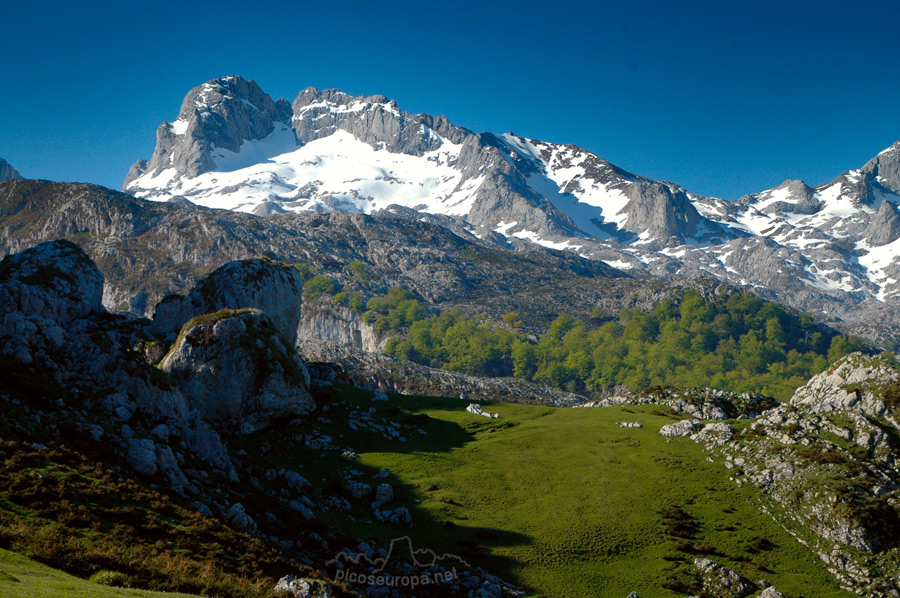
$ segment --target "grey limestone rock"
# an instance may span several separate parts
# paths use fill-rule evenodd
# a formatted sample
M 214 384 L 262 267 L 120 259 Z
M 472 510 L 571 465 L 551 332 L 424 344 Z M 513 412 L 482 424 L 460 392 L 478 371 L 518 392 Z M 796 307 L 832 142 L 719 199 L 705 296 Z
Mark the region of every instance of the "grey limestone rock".
M 301 318 L 303 281 L 296 269 L 282 263 L 266 259 L 253 258 L 244 260 L 228 262 L 215 270 L 193 287 L 187 295 L 170 295 L 157 305 L 153 322 L 153 329 L 162 333 L 178 331 L 187 321 L 196 316 L 225 309 L 255 308 L 265 312 L 284 336 L 293 344 L 296 340 Z
M 705 558 L 698 558 L 693 562 L 700 573 L 704 587 L 711 595 L 720 598 L 744 598 L 754 592 L 756 588 L 753 583 L 742 577 L 734 571 L 710 560 Z
M 885 245 L 894 241 L 900 237 L 900 216 L 895 206 L 886 200 L 883 200 L 876 214 L 872 219 L 864 237 L 871 246 L 880 246 Z
M 137 439 L 132 437 L 126 438 L 127 446 L 126 458 L 135 470 L 144 475 L 152 475 L 156 473 L 157 469 L 157 465 L 156 450 L 154 442 L 150 439 Z
M 297 598 L 330 598 L 332 594 L 330 586 L 323 582 L 316 580 L 296 578 L 288 575 L 281 578 L 272 590 L 276 593 L 288 594 Z
M 0 157 L 0 181 L 5 180 L 9 180 L 18 179 L 22 178 L 18 171 L 17 171 L 4 159 Z
M 660 430 L 661 435 L 669 437 L 678 437 L 690 435 L 695 429 L 701 425 L 700 421 L 696 419 L 688 419 L 663 426 Z
M 228 510 L 223 513 L 223 518 L 228 522 L 238 528 L 246 531 L 250 533 L 255 533 L 258 528 L 256 523 L 246 511 L 242 504 L 238 502 L 233 504 Z
M 0 310 L 36 316 L 60 323 L 66 323 L 94 312 L 102 311 L 103 274 L 80 247 L 68 241 L 60 240 L 44 242 L 19 254 L 6 257 L 0 264 Z
M 882 187 L 896 193 L 900 193 L 900 140 L 880 153 L 864 165 L 861 170 L 864 173 L 871 174 Z
M 217 168 L 214 152 L 219 148 L 237 153 L 245 141 L 264 139 L 273 132 L 277 123 L 289 124 L 291 116 L 290 104 L 285 100 L 274 101 L 253 82 L 234 75 L 215 79 L 192 89 L 184 99 L 176 122 L 161 124 L 157 131 L 157 147 L 149 162 L 139 161 L 133 165 L 123 186 L 123 190 L 133 190 L 132 182 L 144 173 L 158 174 L 166 169 L 174 169 L 176 177 L 184 176 L 193 177 Z
M 246 434 L 263 429 L 279 418 L 295 417 L 312 411 L 315 405 L 308 391 L 308 373 L 291 345 L 280 335 L 272 322 L 261 312 L 254 310 L 223 311 L 193 320 L 185 325 L 171 351 L 160 364 L 161 369 L 173 376 L 194 409 L 223 429 L 233 433 Z
M 696 442 L 701 443 L 709 447 L 718 447 L 724 445 L 732 439 L 734 434 L 734 429 L 728 424 L 724 422 L 718 422 L 705 425 L 700 431 L 690 437 Z
M 376 489 L 376 501 L 380 504 L 384 504 L 392 501 L 394 497 L 394 492 L 392 486 L 388 484 L 379 484 Z

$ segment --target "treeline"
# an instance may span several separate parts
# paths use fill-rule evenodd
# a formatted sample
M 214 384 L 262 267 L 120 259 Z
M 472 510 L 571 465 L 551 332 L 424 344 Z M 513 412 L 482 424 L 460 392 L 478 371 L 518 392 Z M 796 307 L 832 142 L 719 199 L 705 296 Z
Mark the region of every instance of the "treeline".
M 306 271 L 305 298 L 334 295 L 334 303 L 348 305 L 381 332 L 398 334 L 387 342 L 385 353 L 419 363 L 468 374 L 493 377 L 512 376 L 570 391 L 591 394 L 623 385 L 636 391 L 650 386 L 711 387 L 738 392 L 754 391 L 785 400 L 799 386 L 845 354 L 865 348 L 861 339 L 840 335 L 815 325 L 810 315 L 794 313 L 746 292 L 708 298 L 691 289 L 678 298 L 663 298 L 650 313 L 628 308 L 613 316 L 596 308 L 589 319 L 578 319 L 563 313 L 538 340 L 522 331 L 518 314 L 507 313 L 500 324 L 483 317 L 471 318 L 458 309 L 432 314 L 410 291 L 397 287 L 366 301 L 361 291 L 371 279 L 361 261 L 352 263 L 350 288 L 341 289 L 327 276 Z

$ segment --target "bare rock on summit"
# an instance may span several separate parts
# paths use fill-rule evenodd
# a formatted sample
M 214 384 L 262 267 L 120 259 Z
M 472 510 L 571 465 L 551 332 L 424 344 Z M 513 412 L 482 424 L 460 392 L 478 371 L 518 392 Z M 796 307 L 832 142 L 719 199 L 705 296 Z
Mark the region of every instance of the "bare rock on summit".
M 0 157 L 0 181 L 5 180 L 21 179 L 22 178 L 18 171 L 17 171 L 4 159 Z
M 217 149 L 237 153 L 244 142 L 263 139 L 273 133 L 277 123 L 282 123 L 286 131 L 291 118 L 290 104 L 285 100 L 273 101 L 269 95 L 264 93 L 254 81 L 235 76 L 228 76 L 215 79 L 194 88 L 185 97 L 176 121 L 162 123 L 157 131 L 157 147 L 149 162 L 140 160 L 133 165 L 123 186 L 125 191 L 135 179 L 147 173 L 157 175 L 171 168 L 173 177 L 187 176 L 194 177 L 217 168 L 216 158 L 226 155 Z
M 173 348 L 159 366 L 176 380 L 191 406 L 219 428 L 238 434 L 246 434 L 264 429 L 278 419 L 300 416 L 313 411 L 315 404 L 308 391 L 309 376 L 304 365 L 291 345 L 279 333 L 272 321 L 258 310 L 223 310 L 213 314 L 197 317 L 185 324 Z

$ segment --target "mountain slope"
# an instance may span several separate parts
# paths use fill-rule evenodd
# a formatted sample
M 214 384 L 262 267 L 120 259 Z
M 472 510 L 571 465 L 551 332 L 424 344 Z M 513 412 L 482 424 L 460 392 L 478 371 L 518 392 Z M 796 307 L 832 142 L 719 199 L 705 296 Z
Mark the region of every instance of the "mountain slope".
M 473 133 L 440 117 L 407 113 L 383 96 L 354 97 L 335 90 L 305 89 L 290 106 L 285 100 L 272 101 L 254 82 L 231 76 L 207 82 L 187 94 L 176 121 L 161 124 L 152 160 L 134 164 L 122 189 L 145 199 L 187 201 L 210 207 L 266 214 L 285 211 L 341 211 L 370 213 L 395 205 L 437 216 L 491 242 L 516 249 L 529 242 L 569 251 L 627 270 L 666 277 L 710 276 L 743 286 L 833 322 L 847 321 L 853 331 L 890 340 L 900 301 L 900 229 L 896 208 L 900 201 L 900 142 L 885 150 L 862 167 L 815 188 L 794 180 L 733 202 L 695 195 L 675 184 L 634 175 L 581 148 L 529 139 L 512 134 Z

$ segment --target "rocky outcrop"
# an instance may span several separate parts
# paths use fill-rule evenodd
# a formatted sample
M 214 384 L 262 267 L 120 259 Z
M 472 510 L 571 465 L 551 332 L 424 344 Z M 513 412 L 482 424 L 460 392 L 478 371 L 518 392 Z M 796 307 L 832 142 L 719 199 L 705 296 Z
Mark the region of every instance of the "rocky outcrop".
M 778 405 L 776 400 L 758 393 L 738 393 L 708 388 L 651 387 L 639 392 L 621 391 L 601 400 L 586 402 L 580 407 L 604 407 L 618 405 L 658 404 L 668 407 L 677 413 L 686 415 L 697 420 L 723 420 L 745 417 L 756 417 L 760 412 Z
M 886 200 L 883 200 L 876 215 L 873 217 L 867 230 L 865 236 L 866 241 L 871 245 L 876 247 L 888 244 L 900 238 L 900 216 L 895 206 Z
M 664 425 L 660 430 L 660 434 L 667 437 L 678 437 L 687 436 L 693 433 L 693 431 L 701 425 L 701 421 L 694 419 L 687 419 L 675 423 Z
M 224 310 L 198 317 L 185 324 L 174 346 L 159 366 L 174 378 L 192 406 L 214 424 L 235 433 L 248 434 L 265 428 L 278 419 L 296 417 L 310 412 L 316 407 L 308 391 L 309 375 L 293 348 L 279 333 L 272 321 L 258 310 Z
M 330 586 L 323 582 L 318 580 L 294 578 L 289 575 L 281 578 L 272 590 L 277 593 L 293 596 L 297 598 L 331 598 L 332 594 Z
M 286 264 L 267 259 L 254 258 L 226 263 L 203 279 L 185 296 L 172 295 L 165 298 L 157 305 L 153 320 L 153 330 L 162 333 L 176 333 L 190 318 L 224 309 L 257 309 L 263 311 L 273 322 L 281 333 L 291 344 L 296 341 L 301 318 L 303 280 L 295 269 Z
M 35 379 L 34 384 L 68 390 L 80 406 L 71 419 L 71 427 L 87 430 L 94 442 L 105 441 L 106 432 L 92 420 L 102 421 L 114 431 L 114 444 L 120 448 L 123 459 L 142 475 L 162 477 L 176 493 L 184 494 L 193 487 L 182 469 L 186 452 L 205 461 L 211 471 L 236 479 L 235 473 L 220 437 L 203 421 L 191 423 L 197 416 L 171 378 L 148 364 L 134 347 L 146 343 L 147 322 L 104 313 L 100 302 L 103 286 L 103 276 L 92 261 L 78 246 L 66 241 L 44 243 L 4 259 L 0 267 L 0 354 Z
M 750 581 L 742 577 L 734 571 L 706 558 L 697 558 L 694 562 L 695 567 L 699 570 L 704 588 L 710 595 L 719 598 L 744 598 L 754 592 L 757 588 Z
M 549 405 L 556 406 L 576 406 L 586 401 L 583 396 L 551 389 L 541 385 L 514 378 L 484 378 L 425 366 L 380 354 L 361 351 L 348 347 L 316 341 L 301 343 L 300 352 L 310 361 L 320 382 L 329 383 L 335 380 L 351 381 L 357 386 L 373 390 L 383 390 L 405 394 L 433 396 L 450 396 L 462 399 Z
M 627 214 L 626 229 L 640 235 L 651 238 L 664 240 L 670 237 L 685 238 L 697 235 L 701 217 L 682 190 L 674 190 L 667 185 L 659 183 L 636 183 L 627 187 L 625 192 L 629 200 L 622 211 Z
M 18 179 L 22 178 L 20 174 L 4 159 L 0 157 L 0 181 Z
M 736 484 L 757 486 L 767 513 L 817 554 L 842 584 L 862 595 L 888 597 L 899 591 L 900 565 L 892 556 L 900 545 L 900 511 L 894 498 L 900 490 L 899 455 L 897 447 L 900 374 L 895 364 L 881 358 L 856 353 L 846 357 L 799 388 L 789 402 L 762 412 L 743 432 L 735 433 L 723 422 L 709 425 L 692 437 L 703 444 L 713 454 L 722 458 Z M 712 430 L 710 426 L 722 426 L 722 430 Z

